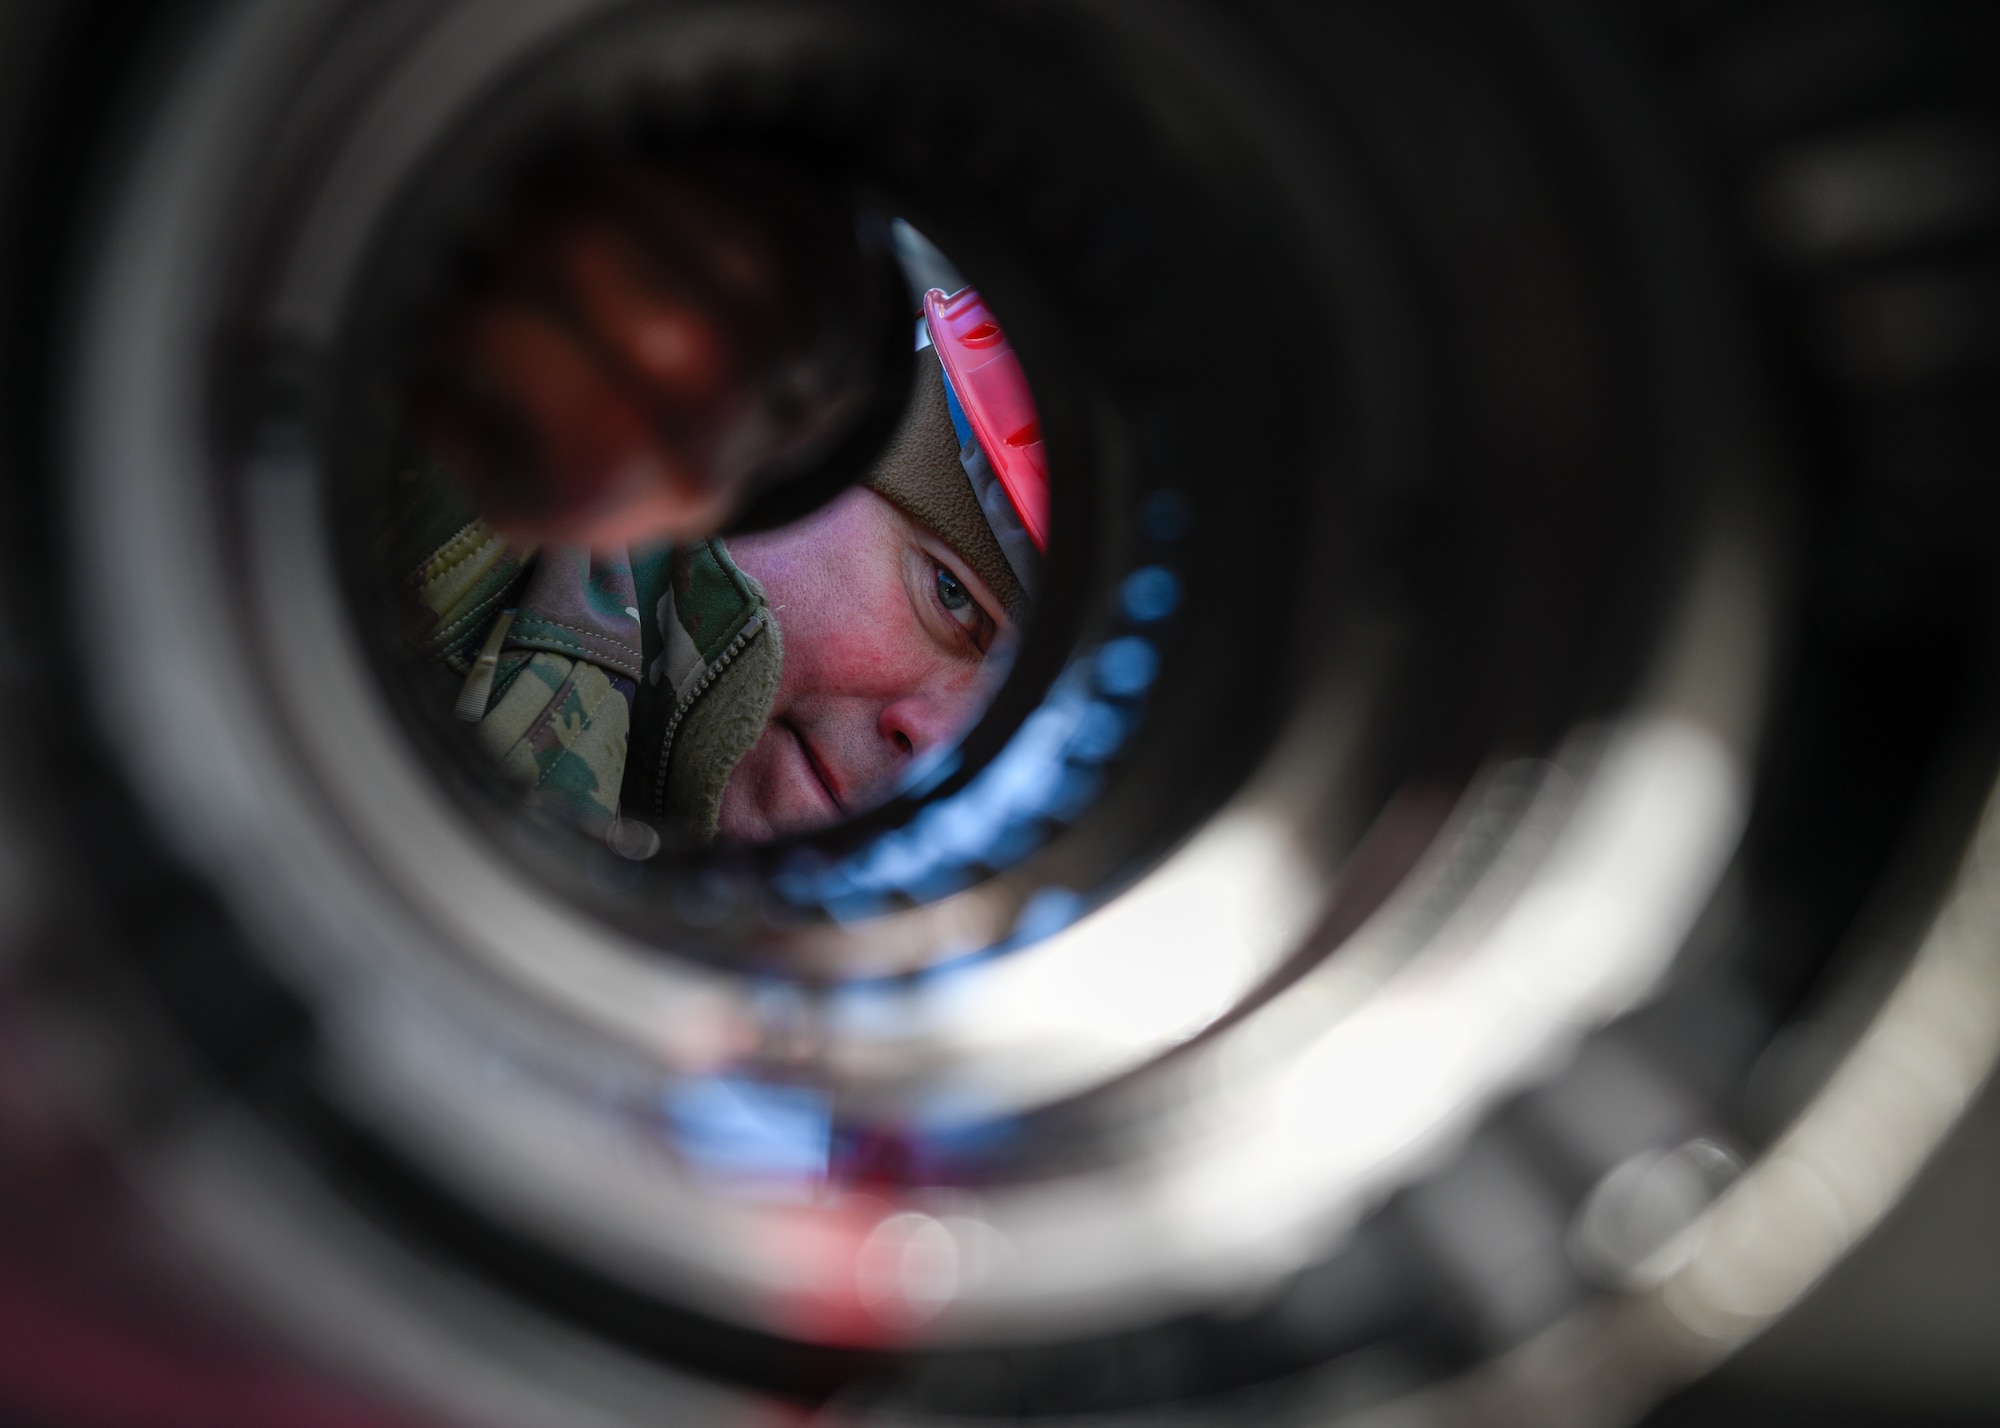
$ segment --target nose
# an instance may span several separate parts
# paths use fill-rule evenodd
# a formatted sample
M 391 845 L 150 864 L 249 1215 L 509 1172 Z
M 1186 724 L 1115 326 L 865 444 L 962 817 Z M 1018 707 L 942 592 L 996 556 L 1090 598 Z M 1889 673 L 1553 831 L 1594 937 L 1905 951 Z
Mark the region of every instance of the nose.
M 900 760 L 920 755 L 959 737 L 979 710 L 978 690 L 972 681 L 941 687 L 922 688 L 892 700 L 883 707 L 878 723 L 878 730 Z

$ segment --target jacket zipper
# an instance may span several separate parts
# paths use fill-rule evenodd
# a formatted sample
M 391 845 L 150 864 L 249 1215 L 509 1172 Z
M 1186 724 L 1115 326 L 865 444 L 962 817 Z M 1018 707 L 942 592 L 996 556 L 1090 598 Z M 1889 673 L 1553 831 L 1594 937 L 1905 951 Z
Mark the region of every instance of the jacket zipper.
M 753 615 L 738 634 L 705 671 L 686 699 L 679 703 L 663 734 L 657 770 L 653 812 L 656 818 L 665 818 L 664 795 L 672 747 L 679 726 L 688 712 L 719 675 L 763 628 L 764 612 L 760 611 Z

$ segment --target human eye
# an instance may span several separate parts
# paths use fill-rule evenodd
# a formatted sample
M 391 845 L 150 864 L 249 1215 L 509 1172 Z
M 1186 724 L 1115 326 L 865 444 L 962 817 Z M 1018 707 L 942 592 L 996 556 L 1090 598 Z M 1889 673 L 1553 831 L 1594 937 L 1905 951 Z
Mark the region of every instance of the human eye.
M 966 584 L 942 564 L 932 560 L 934 597 L 949 619 L 968 632 L 983 650 L 986 643 L 991 622 Z
M 941 604 L 956 615 L 975 606 L 970 591 L 948 570 L 938 566 L 936 573 L 936 589 Z

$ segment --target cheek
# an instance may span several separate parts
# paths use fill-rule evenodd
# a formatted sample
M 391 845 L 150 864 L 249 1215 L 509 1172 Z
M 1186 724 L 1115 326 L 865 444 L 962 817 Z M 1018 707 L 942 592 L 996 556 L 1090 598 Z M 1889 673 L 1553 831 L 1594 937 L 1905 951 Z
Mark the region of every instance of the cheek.
M 895 527 L 882 519 L 880 497 L 857 487 L 796 527 L 743 539 L 741 546 L 731 545 L 740 565 L 763 584 L 774 608 L 786 648 L 779 697 L 780 711 L 812 696 L 888 698 L 904 694 L 946 672 L 952 662 L 939 649 L 912 608 L 903 562 L 907 546 Z
M 768 728 L 732 772 L 725 786 L 718 817 L 718 833 L 724 840 L 747 843 L 767 840 L 774 834 L 768 813 L 772 731 Z
M 784 683 L 793 693 L 883 695 L 902 692 L 911 684 L 929 677 L 939 662 L 939 654 L 911 607 L 900 572 L 892 561 L 883 560 L 845 570 L 843 579 L 829 582 L 804 601 L 788 605 L 779 615 L 786 648 Z
M 785 628 L 786 658 L 783 682 L 800 695 L 845 696 L 873 694 L 909 675 L 908 642 L 882 613 L 857 610 L 846 619 L 811 622 L 795 632 L 790 626 Z

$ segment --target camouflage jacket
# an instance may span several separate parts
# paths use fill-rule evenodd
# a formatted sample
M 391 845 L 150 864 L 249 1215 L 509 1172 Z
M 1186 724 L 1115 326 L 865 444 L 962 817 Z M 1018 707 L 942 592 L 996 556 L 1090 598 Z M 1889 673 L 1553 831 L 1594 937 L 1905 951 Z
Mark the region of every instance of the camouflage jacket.
M 402 494 L 403 515 L 384 536 L 386 556 L 401 575 L 410 642 L 485 755 L 535 804 L 596 836 L 613 835 L 621 848 L 651 844 L 633 825 L 645 823 L 681 841 L 713 838 L 724 784 L 766 724 L 782 667 L 782 640 L 761 586 L 735 566 L 721 540 L 606 553 L 559 546 L 514 547 L 476 519 L 437 477 L 418 472 Z

